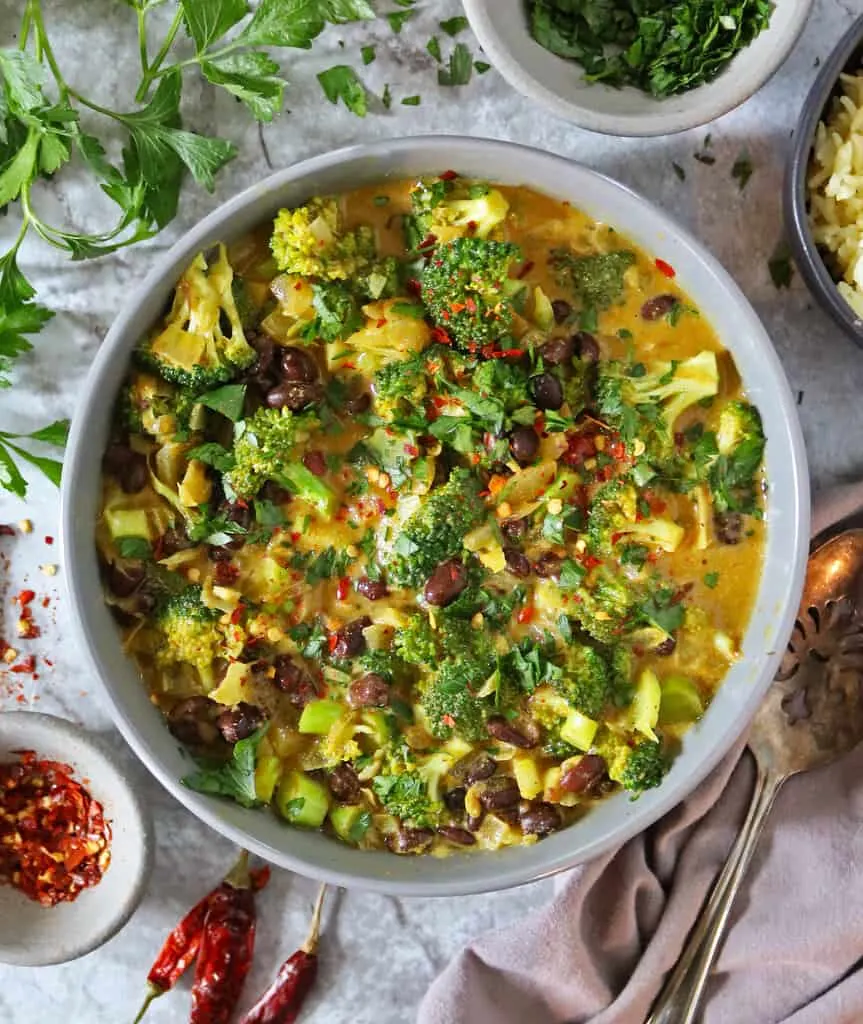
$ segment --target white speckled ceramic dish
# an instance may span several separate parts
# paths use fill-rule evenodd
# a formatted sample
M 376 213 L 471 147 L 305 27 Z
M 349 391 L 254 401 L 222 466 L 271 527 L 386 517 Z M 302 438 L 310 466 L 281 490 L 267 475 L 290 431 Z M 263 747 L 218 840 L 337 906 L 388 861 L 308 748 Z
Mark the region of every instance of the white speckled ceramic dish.
M 779 0 L 774 5 L 770 24 L 714 81 L 673 97 L 658 99 L 631 87 L 620 89 L 584 81 L 581 67 L 576 62 L 558 57 L 539 45 L 529 34 L 525 0 L 464 0 L 465 12 L 482 47 L 491 62 L 515 89 L 563 118 L 592 131 L 621 136 L 649 136 L 670 134 L 703 125 L 734 109 L 761 88 L 784 62 L 805 25 L 814 0 Z
M 105 748 L 76 725 L 50 715 L 21 711 L 0 714 L 0 762 L 16 760 L 15 751 L 33 750 L 41 757 L 71 765 L 76 779 L 84 783 L 93 797 L 101 803 L 112 831 L 111 862 L 99 884 L 82 892 L 75 901 L 45 909 L 10 886 L 0 886 L 0 962 L 20 966 L 41 966 L 75 960 L 106 942 L 126 923 L 140 901 L 149 874 L 152 857 L 152 833 L 150 819 L 118 763 Z
M 328 882 L 401 895 L 453 895 L 506 888 L 563 870 L 619 844 L 649 825 L 690 792 L 741 734 L 771 681 L 792 628 L 804 576 L 808 542 L 809 494 L 805 454 L 794 402 L 772 342 L 739 288 L 711 255 L 664 212 L 610 179 L 562 158 L 508 143 L 440 135 L 389 140 L 330 153 L 298 164 L 259 182 L 212 213 L 156 262 L 150 274 L 130 296 L 99 351 L 80 399 L 67 449 L 62 496 L 65 568 L 83 641 L 117 725 L 151 771 L 194 814 L 241 845 L 278 865 Z M 194 254 L 221 240 L 230 241 L 272 217 L 281 206 L 299 204 L 315 194 L 336 193 L 387 179 L 442 172 L 451 168 L 467 176 L 529 186 L 572 202 L 597 220 L 609 223 L 644 250 L 673 264 L 679 281 L 731 351 L 749 395 L 762 412 L 767 437 L 768 529 L 764 568 L 742 658 L 732 668 L 702 721 L 687 734 L 683 748 L 662 786 L 632 801 L 622 792 L 599 805 L 577 823 L 535 845 L 443 859 L 354 850 L 322 834 L 288 827 L 273 816 L 186 789 L 179 781 L 192 765 L 152 703 L 132 661 L 124 654 L 116 627 L 104 603 L 93 532 L 100 498 L 100 468 L 111 416 L 111 400 L 125 375 L 132 348 L 161 313 L 177 279 Z

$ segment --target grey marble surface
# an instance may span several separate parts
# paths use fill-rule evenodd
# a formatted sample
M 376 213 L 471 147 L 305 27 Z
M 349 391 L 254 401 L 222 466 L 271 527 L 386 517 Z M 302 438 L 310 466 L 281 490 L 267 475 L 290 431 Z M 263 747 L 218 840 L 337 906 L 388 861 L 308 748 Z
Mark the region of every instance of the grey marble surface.
M 706 129 L 654 140 L 612 139 L 586 133 L 554 118 L 514 93 L 494 71 L 459 89 L 438 89 L 433 62 L 423 49 L 439 18 L 459 13 L 456 1 L 420 0 L 417 16 L 396 37 L 386 23 L 333 29 L 310 51 L 290 55 L 288 112 L 261 132 L 227 99 L 189 84 L 185 112 L 200 129 L 215 128 L 236 142 L 241 154 L 220 178 L 213 196 L 188 186 L 176 221 L 155 241 L 95 263 L 72 264 L 43 246 L 25 246 L 21 264 L 57 315 L 31 356 L 20 362 L 15 389 L 0 393 L 0 429 L 26 430 L 75 411 L 76 396 L 91 359 L 129 284 L 143 274 L 156 254 L 214 206 L 269 172 L 330 148 L 377 138 L 433 132 L 466 133 L 510 139 L 561 153 L 617 178 L 659 203 L 704 241 L 734 275 L 768 326 L 797 395 L 816 488 L 861 473 L 863 355 L 819 312 L 797 274 L 789 291 L 775 290 L 766 263 L 782 233 L 780 187 L 787 142 L 815 68 L 859 11 L 859 0 L 818 0 L 804 36 L 782 69 L 755 98 Z M 231 862 L 231 845 L 196 821 L 152 780 L 115 733 L 76 652 L 62 578 L 46 578 L 38 566 L 58 560 L 58 548 L 43 539 L 58 533 L 58 495 L 49 485 L 36 481 L 26 506 L 0 491 L 0 523 L 29 517 L 36 527 L 30 536 L 1 540 L 0 589 L 7 636 L 15 627 L 8 597 L 26 584 L 53 600 L 35 613 L 44 635 L 27 649 L 54 661 L 17 693 L 11 692 L 9 677 L 0 675 L 0 710 L 23 704 L 80 721 L 113 741 L 149 802 L 158 826 L 157 860 L 147 896 L 129 926 L 105 947 L 76 964 L 38 970 L 0 968 L 0 1022 L 18 1024 L 63 1019 L 71 1024 L 108 1024 L 133 1018 L 151 957 L 173 922 Z M 516 921 L 551 897 L 549 880 L 504 893 L 452 900 L 402 900 L 345 892 L 330 901 L 326 916 L 326 945 L 320 982 L 305 1019 L 310 1024 L 401 1024 L 412 1019 L 426 986 L 446 961 L 474 936 Z M 68 77 L 86 93 L 122 106 L 128 99 L 135 42 L 129 9 L 110 0 L 58 1 L 44 5 Z M 303 938 L 315 884 L 277 871 L 262 906 L 256 964 L 247 992 L 259 991 L 275 967 Z M 358 62 L 359 45 L 375 40 L 379 58 L 362 74 L 373 91 L 390 82 L 396 100 L 390 113 L 377 108 L 363 121 L 324 102 L 314 75 L 334 62 Z M 39 203 L 46 213 L 93 229 L 110 215 L 105 201 L 73 169 L 40 191 Z M 178 1024 L 189 1016 L 186 986 L 151 1009 L 152 1024 Z M 20 0 L 0 0 L 1 45 L 8 45 L 22 5 Z M 744 193 L 731 180 L 731 165 L 745 150 L 756 168 Z M 692 159 L 710 131 L 715 165 L 706 166 Z M 0 246 L 14 231 L 14 215 L 0 219 Z M 421 107 L 402 107 L 398 99 L 419 92 Z M 684 166 L 687 180 L 679 182 L 671 162 Z

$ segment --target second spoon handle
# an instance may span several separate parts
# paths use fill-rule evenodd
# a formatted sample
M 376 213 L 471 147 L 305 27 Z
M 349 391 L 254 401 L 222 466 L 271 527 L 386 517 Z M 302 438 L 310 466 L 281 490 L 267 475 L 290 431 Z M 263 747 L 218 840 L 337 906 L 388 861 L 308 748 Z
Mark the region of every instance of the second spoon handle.
M 765 822 L 784 777 L 768 772 L 759 765 L 754 791 L 744 824 L 708 899 L 688 938 L 680 958 L 670 974 L 645 1024 L 694 1024 L 701 1005 L 706 983 L 723 940 L 732 905 L 752 858 Z

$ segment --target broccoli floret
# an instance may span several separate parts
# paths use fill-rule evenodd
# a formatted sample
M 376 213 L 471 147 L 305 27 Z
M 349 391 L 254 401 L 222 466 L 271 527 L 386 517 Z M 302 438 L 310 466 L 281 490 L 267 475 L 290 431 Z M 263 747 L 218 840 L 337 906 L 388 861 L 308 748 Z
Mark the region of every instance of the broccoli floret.
M 635 253 L 625 250 L 578 256 L 567 250 L 555 250 L 551 256 L 560 284 L 571 288 L 586 307 L 603 310 L 623 299 L 624 277 L 626 270 L 636 263 Z
M 594 554 L 610 554 L 619 542 L 639 544 L 651 549 L 661 549 L 669 553 L 677 550 L 685 534 L 684 528 L 672 520 L 658 517 L 638 518 L 637 504 L 638 496 L 635 488 L 618 480 L 605 485 L 596 494 L 589 510 L 587 532 L 588 544 Z
M 590 587 L 586 587 L 579 591 L 580 601 L 572 607 L 570 613 L 586 633 L 597 642 L 611 646 L 617 643 L 626 631 L 633 613 L 635 594 L 633 586 L 628 581 L 612 575 L 605 569 L 598 569 L 593 576 Z
M 464 661 L 452 660 L 443 663 L 436 677 L 423 683 L 420 688 L 420 705 L 432 735 L 444 739 L 449 738 L 455 732 L 466 740 L 476 741 L 486 736 L 486 721 L 488 706 L 484 700 L 476 698 L 468 688 L 466 680 L 477 675 L 477 670 Z
M 375 374 L 373 386 L 375 401 L 375 411 L 385 419 L 391 420 L 398 417 L 399 412 L 404 411 L 405 407 L 416 407 L 421 405 L 428 391 L 428 377 L 424 353 L 415 353 L 406 359 L 389 363 L 383 367 Z
M 630 753 L 620 779 L 622 785 L 630 792 L 637 794 L 660 785 L 669 767 L 661 743 L 657 741 L 641 741 Z
M 305 204 L 292 210 L 282 209 L 275 219 L 270 245 L 280 271 L 327 280 L 348 280 L 369 273 L 376 258 L 374 236 L 370 227 L 362 226 L 351 232 L 344 231 L 338 200 L 332 197 L 315 197 Z
M 665 441 L 666 453 L 672 444 L 675 424 L 683 412 L 695 403 L 716 396 L 719 385 L 718 367 L 715 353 L 706 350 L 684 361 L 658 361 L 647 364 L 639 363 L 629 366 L 615 360 L 601 362 L 598 369 L 597 394 L 599 411 L 605 420 L 619 429 L 624 438 L 631 439 L 638 433 L 640 421 L 655 424 L 659 435 Z
M 709 468 L 708 476 L 713 503 L 717 512 L 724 513 L 730 511 L 752 513 L 757 510 L 758 477 L 765 446 L 765 439 L 760 416 L 756 408 L 742 401 L 731 401 L 721 412 L 716 438 L 718 456 Z
M 173 303 L 162 330 L 143 342 L 136 350 L 135 357 L 140 364 L 179 386 L 200 392 L 230 379 L 255 361 L 257 354 L 246 340 L 232 290 L 233 272 L 228 261 L 225 246 L 219 244 L 217 261 L 208 266 L 203 254 L 198 254 L 182 276 L 176 288 Z
M 136 372 L 121 394 L 119 406 L 119 418 L 123 425 L 132 433 L 143 433 L 162 439 L 203 430 L 206 424 L 206 410 L 190 392 L 175 387 L 161 378 L 151 374 Z
M 385 257 L 374 262 L 367 271 L 355 279 L 355 285 L 358 291 L 364 298 L 375 300 L 396 297 L 403 294 L 402 266 L 395 257 Z
M 219 655 L 222 645 L 222 637 L 217 628 L 217 622 L 222 614 L 220 610 L 206 607 L 202 602 L 202 588 L 191 584 L 178 593 L 167 597 L 159 608 L 155 619 L 162 641 L 156 650 L 156 661 L 165 667 L 182 661 L 194 666 L 205 680 L 212 680 L 214 661 Z
M 416 827 L 433 827 L 439 822 L 443 809 L 440 792 L 441 780 L 452 763 L 447 756 L 433 755 L 418 758 L 405 748 L 389 756 L 382 770 L 372 781 L 373 790 L 387 812 Z
M 484 397 L 491 397 L 503 403 L 505 411 L 509 413 L 523 406 L 529 406 L 533 410 L 532 402 L 528 395 L 528 375 L 522 366 L 500 359 L 489 359 L 479 364 L 472 376 L 471 387 Z
M 394 640 L 394 649 L 408 664 L 433 666 L 439 661 L 440 639 L 426 615 L 422 613 L 415 613 L 397 631 Z
M 440 242 L 464 235 L 470 235 L 485 239 L 505 219 L 509 210 L 509 205 L 502 193 L 483 182 L 455 177 L 446 178 L 422 179 L 411 191 L 411 200 L 418 229 L 422 236 L 433 234 Z
M 353 293 L 344 285 L 333 282 L 313 284 L 313 305 L 316 315 L 314 319 L 302 329 L 302 337 L 309 341 L 314 341 L 320 338 L 326 341 L 344 340 L 365 326 L 365 318 Z
M 611 676 L 608 664 L 602 654 L 594 648 L 585 644 L 574 643 L 567 647 L 562 676 L 555 680 L 553 685 L 572 707 L 592 719 L 601 719 L 604 708 L 611 698 Z
M 398 651 L 394 648 L 368 650 L 357 660 L 363 672 L 374 673 L 381 676 L 390 684 L 402 682 L 409 676 L 411 670 L 404 660 L 400 657 Z
M 469 351 L 493 342 L 509 331 L 514 313 L 513 297 L 519 285 L 508 277 L 510 269 L 521 256 L 521 248 L 511 243 L 490 241 L 477 238 L 460 238 L 436 247 L 422 274 L 422 298 L 434 321 L 450 335 L 456 345 Z
M 327 515 L 332 515 L 337 504 L 337 495 L 324 481 L 309 471 L 294 453 L 295 446 L 308 437 L 310 422 L 308 418 L 295 416 L 287 409 L 260 408 L 249 418 L 235 424 L 235 438 L 233 451 L 235 466 L 224 475 L 224 482 L 231 492 L 240 499 L 253 498 L 268 480 L 286 487 Z
M 454 470 L 447 483 L 431 492 L 420 501 L 417 509 L 399 527 L 386 559 L 386 568 L 389 580 L 397 587 L 420 588 L 437 566 L 460 552 L 464 536 L 485 517 L 486 511 L 476 479 L 466 470 Z

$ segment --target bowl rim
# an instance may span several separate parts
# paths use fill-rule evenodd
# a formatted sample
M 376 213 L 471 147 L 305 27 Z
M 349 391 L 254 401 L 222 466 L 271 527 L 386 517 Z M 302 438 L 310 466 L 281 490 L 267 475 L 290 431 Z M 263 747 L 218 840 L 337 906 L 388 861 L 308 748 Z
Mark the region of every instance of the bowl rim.
M 231 221 L 264 195 L 287 191 L 295 181 L 307 181 L 349 162 L 373 166 L 384 179 L 391 164 L 423 150 L 422 162 L 430 166 L 452 166 L 452 150 L 460 144 L 490 167 L 503 166 L 515 158 L 541 163 L 563 176 L 576 174 L 602 182 L 602 187 L 635 202 L 651 216 L 664 222 L 666 233 L 678 240 L 733 297 L 763 338 L 759 352 L 772 371 L 771 384 L 783 383 L 771 393 L 780 410 L 788 446 L 791 501 L 783 524 L 783 537 L 790 553 L 791 588 L 777 597 L 775 650 L 768 650 L 757 677 L 764 685 L 753 687 L 736 716 L 716 729 L 711 748 L 698 761 L 684 785 L 651 791 L 651 802 L 642 801 L 615 824 L 612 835 L 604 834 L 546 858 L 544 863 L 496 862 L 496 869 L 445 881 L 375 875 L 327 865 L 283 847 L 276 848 L 230 820 L 216 799 L 185 789 L 150 746 L 145 727 L 140 729 L 125 707 L 117 687 L 108 686 L 99 640 L 87 615 L 76 614 L 73 618 L 83 649 L 94 669 L 100 692 L 118 729 L 147 768 L 180 803 L 211 828 L 261 856 L 291 870 L 333 884 L 400 896 L 449 896 L 499 890 L 548 877 L 609 850 L 641 832 L 688 795 L 730 749 L 755 710 L 778 662 L 797 613 L 797 596 L 802 588 L 808 545 L 809 499 L 806 456 L 798 417 L 780 360 L 754 310 L 730 275 L 702 245 L 664 211 L 629 188 L 585 166 L 539 149 L 504 141 L 448 135 L 424 135 L 385 140 L 342 148 L 307 159 L 251 185 L 203 218 L 154 261 L 150 271 L 120 311 L 97 354 L 82 391 L 92 405 L 118 348 L 126 359 L 130 332 L 135 331 L 135 313 L 167 269 L 216 234 L 230 234 Z M 92 458 L 86 443 L 86 427 L 80 405 L 71 427 L 61 499 L 64 575 L 74 608 L 87 608 L 92 595 L 80 582 L 77 551 L 71 539 L 76 533 L 79 468 Z
M 15 966 L 39 967 L 66 963 L 80 958 L 105 944 L 123 928 L 140 904 L 151 874 L 154 858 L 154 838 L 152 818 L 148 809 L 127 776 L 116 755 L 102 739 L 67 719 L 48 713 L 28 710 L 14 709 L 0 712 L 0 724 L 11 722 L 20 738 L 20 749 L 34 749 L 38 754 L 47 741 L 53 746 L 72 740 L 86 752 L 86 760 L 91 760 L 94 768 L 112 774 L 115 788 L 122 789 L 129 805 L 135 828 L 142 836 L 143 848 L 138 872 L 130 874 L 123 900 L 115 904 L 110 915 L 95 919 L 91 932 L 75 934 L 74 940 L 66 938 L 62 954 L 47 951 L 42 955 L 30 952 L 24 945 L 12 950 L 0 949 L 0 962 Z M 98 800 L 99 780 L 94 777 L 87 786 Z
M 526 70 L 503 40 L 496 28 L 491 13 L 496 0 L 463 0 L 465 13 L 482 49 L 506 81 L 521 94 L 543 105 L 558 116 L 583 128 L 601 134 L 616 137 L 650 137 L 676 134 L 705 125 L 734 110 L 762 88 L 783 65 L 799 38 L 814 5 L 814 0 L 798 0 L 785 41 L 774 50 L 772 60 L 764 62 L 759 69 L 745 78 L 728 78 L 729 90 L 712 101 L 694 105 L 690 112 L 664 113 L 660 108 L 655 113 L 635 114 L 596 113 L 590 108 L 560 95 Z M 696 97 L 702 85 L 685 94 Z M 549 52 L 549 58 L 565 60 Z
M 787 162 L 783 187 L 783 203 L 789 238 L 795 260 L 808 287 L 834 321 L 858 346 L 863 347 L 863 317 L 857 315 L 838 290 L 837 285 L 820 254 L 812 232 L 808 213 L 807 174 L 818 125 L 839 83 L 839 78 L 856 49 L 863 49 L 863 14 L 852 24 L 823 63 L 805 98 L 798 121 L 792 146 Z

